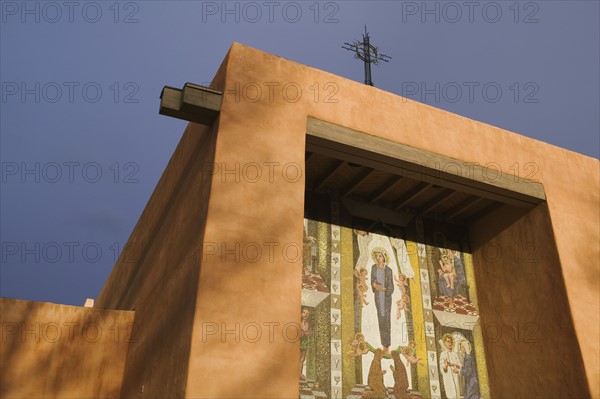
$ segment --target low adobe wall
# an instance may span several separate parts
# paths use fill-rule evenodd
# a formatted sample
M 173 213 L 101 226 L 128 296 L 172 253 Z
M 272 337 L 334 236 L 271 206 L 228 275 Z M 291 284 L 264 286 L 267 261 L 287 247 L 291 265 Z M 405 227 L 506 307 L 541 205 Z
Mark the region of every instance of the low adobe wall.
M 0 318 L 2 329 L 2 342 L 0 348 L 0 398 L 119 398 L 128 346 L 137 339 L 138 332 L 134 323 L 134 311 L 125 311 L 105 310 L 4 298 L 0 298 Z

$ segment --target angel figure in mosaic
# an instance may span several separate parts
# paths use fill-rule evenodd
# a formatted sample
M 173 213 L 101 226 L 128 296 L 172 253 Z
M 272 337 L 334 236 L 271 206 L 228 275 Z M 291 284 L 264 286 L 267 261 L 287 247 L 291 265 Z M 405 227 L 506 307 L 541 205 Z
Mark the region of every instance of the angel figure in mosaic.
M 368 276 L 368 272 L 366 268 L 360 268 L 354 270 L 354 274 L 356 278 L 356 287 L 355 294 L 358 300 L 363 306 L 369 304 L 366 299 L 366 293 L 368 290 L 368 285 L 367 280 Z
M 404 357 L 405 357 L 409 364 L 413 364 L 422 363 L 422 359 L 417 357 L 416 352 L 416 344 L 414 341 L 410 341 L 408 346 L 400 347 L 399 346 L 400 352 Z
M 360 333 L 356 333 L 354 338 L 348 340 L 348 344 L 350 345 L 351 349 L 348 354 L 351 356 L 361 356 L 367 354 L 369 351 L 369 345 L 365 342 L 365 338 L 363 334 L 359 332 Z
M 448 333 L 443 335 L 441 342 L 443 349 L 439 357 L 439 367 L 447 398 L 450 399 L 460 399 L 460 383 L 459 372 L 462 365 L 455 347 L 456 341 L 455 337 L 451 334 Z

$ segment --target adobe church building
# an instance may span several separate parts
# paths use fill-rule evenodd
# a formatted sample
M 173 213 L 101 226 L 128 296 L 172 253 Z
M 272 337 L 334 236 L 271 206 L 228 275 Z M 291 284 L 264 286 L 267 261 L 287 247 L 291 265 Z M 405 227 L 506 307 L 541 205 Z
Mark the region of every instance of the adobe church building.
M 79 307 L 1 298 L 0 398 L 367 398 L 600 398 L 599 208 L 599 164 L 597 160 L 235 43 L 228 53 L 209 88 L 194 84 L 162 90 L 160 113 L 190 122 L 94 306 Z

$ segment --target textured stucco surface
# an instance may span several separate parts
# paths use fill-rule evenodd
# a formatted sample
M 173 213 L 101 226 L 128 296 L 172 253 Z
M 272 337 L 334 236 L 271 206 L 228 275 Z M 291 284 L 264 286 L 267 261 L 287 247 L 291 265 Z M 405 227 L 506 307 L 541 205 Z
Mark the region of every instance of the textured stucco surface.
M 194 311 L 194 299 L 197 294 L 201 240 L 210 185 L 198 178 L 201 174 L 204 163 L 211 163 L 214 144 L 214 129 L 190 124 L 186 130 L 156 189 L 129 240 L 135 251 L 129 254 L 124 251 L 96 303 L 96 307 L 118 309 L 136 309 L 136 323 L 140 331 L 138 342 L 132 343 L 127 358 L 122 393 L 123 397 L 136 397 L 143 392 L 146 397 L 183 397 L 188 373 L 188 361 Z
M 128 311 L 105 310 L 4 298 L 0 298 L 0 320 L 2 327 L 2 342 L 0 348 L 0 398 L 119 398 L 128 347 L 132 341 L 136 340 L 136 331 L 133 327 L 134 312 Z

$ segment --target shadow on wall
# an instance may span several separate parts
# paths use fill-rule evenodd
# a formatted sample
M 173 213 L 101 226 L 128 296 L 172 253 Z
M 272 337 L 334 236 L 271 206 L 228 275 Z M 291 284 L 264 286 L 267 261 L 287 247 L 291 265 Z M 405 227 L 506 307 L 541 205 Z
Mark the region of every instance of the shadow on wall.
M 561 262 L 558 255 L 547 204 L 543 203 L 528 211 L 504 207 L 469 225 L 469 234 L 474 245 L 473 254 L 482 325 L 495 327 L 493 332 L 494 340 L 487 336 L 485 349 L 492 397 L 520 397 L 537 398 L 560 397 L 591 397 L 579 343 L 576 335 L 566 290 Z M 491 249 L 495 249 L 494 256 L 490 255 Z
M 0 318 L 2 326 L 2 345 L 0 351 L 0 398 L 62 397 L 95 398 L 118 398 L 122 381 L 126 354 L 130 342 L 137 339 L 137 331 L 134 324 L 134 312 L 96 309 L 12 299 L 0 298 Z

